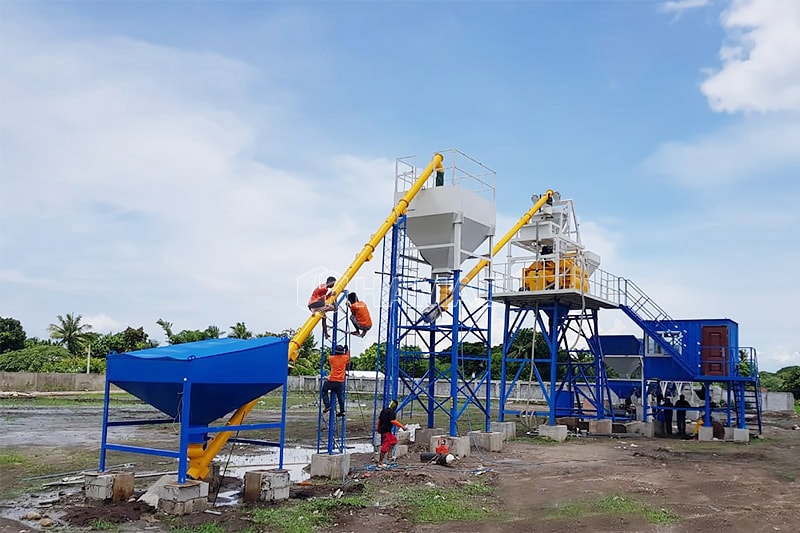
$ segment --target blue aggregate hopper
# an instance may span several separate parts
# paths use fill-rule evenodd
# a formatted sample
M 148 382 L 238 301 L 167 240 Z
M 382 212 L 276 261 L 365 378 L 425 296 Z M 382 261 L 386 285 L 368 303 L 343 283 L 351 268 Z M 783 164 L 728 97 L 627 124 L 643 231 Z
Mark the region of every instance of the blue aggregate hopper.
M 288 373 L 288 338 L 265 337 L 247 340 L 230 338 L 216 339 L 161 347 L 119 354 L 110 354 L 107 358 L 106 380 L 178 421 L 180 416 L 184 385 L 191 385 L 189 425 L 204 426 L 272 390 L 285 385 Z

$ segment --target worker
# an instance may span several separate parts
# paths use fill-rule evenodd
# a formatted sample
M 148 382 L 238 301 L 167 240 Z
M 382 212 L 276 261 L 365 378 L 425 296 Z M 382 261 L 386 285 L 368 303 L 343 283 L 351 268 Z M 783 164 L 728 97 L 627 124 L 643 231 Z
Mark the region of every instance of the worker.
M 372 326 L 371 316 L 365 303 L 359 300 L 355 292 L 350 292 L 347 297 L 347 304 L 351 313 L 351 321 L 355 329 L 355 335 L 363 338 Z
M 330 338 L 327 328 L 327 323 L 325 315 L 326 312 L 335 310 L 335 305 L 327 303 L 327 299 L 331 296 L 331 290 L 335 284 L 336 278 L 330 275 L 324 284 L 320 285 L 314 289 L 308 303 L 308 309 L 312 314 L 319 313 L 322 318 L 323 334 L 326 339 Z
M 406 426 L 396 420 L 396 409 L 398 405 L 397 400 L 391 400 L 386 408 L 381 411 L 378 418 L 377 430 L 381 437 L 381 444 L 378 468 L 385 468 L 384 458 L 388 455 L 392 458 L 394 446 L 399 442 L 393 432 L 393 426 L 406 430 Z
M 330 373 L 322 387 L 323 413 L 329 412 L 331 405 L 331 391 L 336 395 L 339 405 L 339 411 L 336 416 L 345 417 L 345 397 L 344 399 L 346 372 L 347 366 L 350 359 L 350 353 L 347 346 L 337 345 L 329 357 L 330 369 Z
M 666 396 L 664 401 L 662 405 L 663 410 L 664 424 L 665 434 L 668 438 L 672 436 L 672 430 L 673 412 L 672 408 L 674 407 L 670 397 Z
M 681 394 L 678 401 L 676 401 L 674 406 L 677 410 L 676 417 L 678 433 L 681 436 L 686 436 L 686 419 L 687 413 L 686 408 L 692 408 L 691 404 L 685 399 L 685 395 Z

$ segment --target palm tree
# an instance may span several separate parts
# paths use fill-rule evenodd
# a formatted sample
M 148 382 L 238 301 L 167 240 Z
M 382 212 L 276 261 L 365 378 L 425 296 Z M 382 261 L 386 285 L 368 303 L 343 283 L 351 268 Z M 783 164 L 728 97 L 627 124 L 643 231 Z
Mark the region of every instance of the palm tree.
M 228 337 L 232 338 L 245 339 L 249 339 L 253 337 L 253 333 L 248 330 L 244 322 L 238 322 L 235 326 L 230 326 L 231 332 Z
M 58 324 L 50 324 L 48 327 L 52 339 L 56 340 L 57 344 L 64 346 L 73 355 L 83 355 L 80 353 L 88 340 L 87 334 L 92 326 L 88 324 L 81 324 L 82 316 L 71 313 L 67 313 L 65 317 L 57 315 Z

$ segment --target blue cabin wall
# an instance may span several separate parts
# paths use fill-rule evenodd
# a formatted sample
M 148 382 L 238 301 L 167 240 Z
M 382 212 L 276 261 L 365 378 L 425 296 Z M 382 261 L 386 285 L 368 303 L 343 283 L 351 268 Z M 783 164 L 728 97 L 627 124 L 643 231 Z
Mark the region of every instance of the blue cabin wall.
M 669 356 L 645 356 L 645 375 L 649 380 L 657 378 L 678 381 L 688 381 L 703 376 L 702 358 L 703 350 L 703 328 L 710 326 L 719 326 L 727 329 L 728 342 L 724 349 L 727 362 L 724 375 L 730 375 L 738 359 L 738 325 L 735 321 L 728 319 L 693 319 L 675 321 L 679 328 L 684 331 L 682 357 L 687 366 L 692 370 L 691 374 Z

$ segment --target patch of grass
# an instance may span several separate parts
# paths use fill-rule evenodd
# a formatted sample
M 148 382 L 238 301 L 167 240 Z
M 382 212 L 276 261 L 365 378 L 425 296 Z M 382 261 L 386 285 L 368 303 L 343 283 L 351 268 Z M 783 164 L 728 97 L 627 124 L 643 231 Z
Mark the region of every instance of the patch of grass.
M 794 404 L 794 409 L 796 414 L 800 414 L 800 400 L 796 400 Z
M 170 529 L 170 533 L 225 533 L 226 530 L 222 526 L 217 523 L 212 522 L 208 522 L 200 525 L 176 527 Z
M 107 531 L 120 531 L 120 527 L 116 524 L 112 522 L 102 519 L 98 518 L 91 521 L 89 525 L 92 530 Z
M 63 396 L 41 396 L 9 398 L 0 400 L 0 405 L 9 406 L 59 407 L 64 406 L 87 405 L 102 405 L 104 401 L 104 392 L 88 393 L 75 395 Z M 121 405 L 140 404 L 145 405 L 140 400 L 129 394 L 125 393 L 116 393 L 111 395 L 110 402 L 111 405 Z
M 545 519 L 565 520 L 594 515 L 618 515 L 637 516 L 653 524 L 670 524 L 680 520 L 680 516 L 669 510 L 661 508 L 656 508 L 645 502 L 617 495 L 610 495 L 594 501 L 572 503 L 556 508 L 546 515 Z
M 318 528 L 327 526 L 332 523 L 332 512 L 342 507 L 365 507 L 370 504 L 370 494 L 366 491 L 358 495 L 349 495 L 338 498 L 314 498 L 289 505 L 268 509 L 257 509 L 252 512 L 253 519 L 256 523 L 266 525 L 269 531 L 277 530 L 286 533 L 312 533 Z
M 487 519 L 496 514 L 488 505 L 488 497 L 494 493 L 494 489 L 482 483 L 477 483 L 454 489 L 432 488 L 420 489 L 408 488 L 399 490 L 397 504 L 405 506 L 408 517 L 415 522 L 422 523 L 439 523 L 455 521 L 471 521 Z
M 0 453 L 0 465 L 12 465 L 27 466 L 30 464 L 30 460 L 26 457 L 20 454 L 12 452 L 10 453 Z

